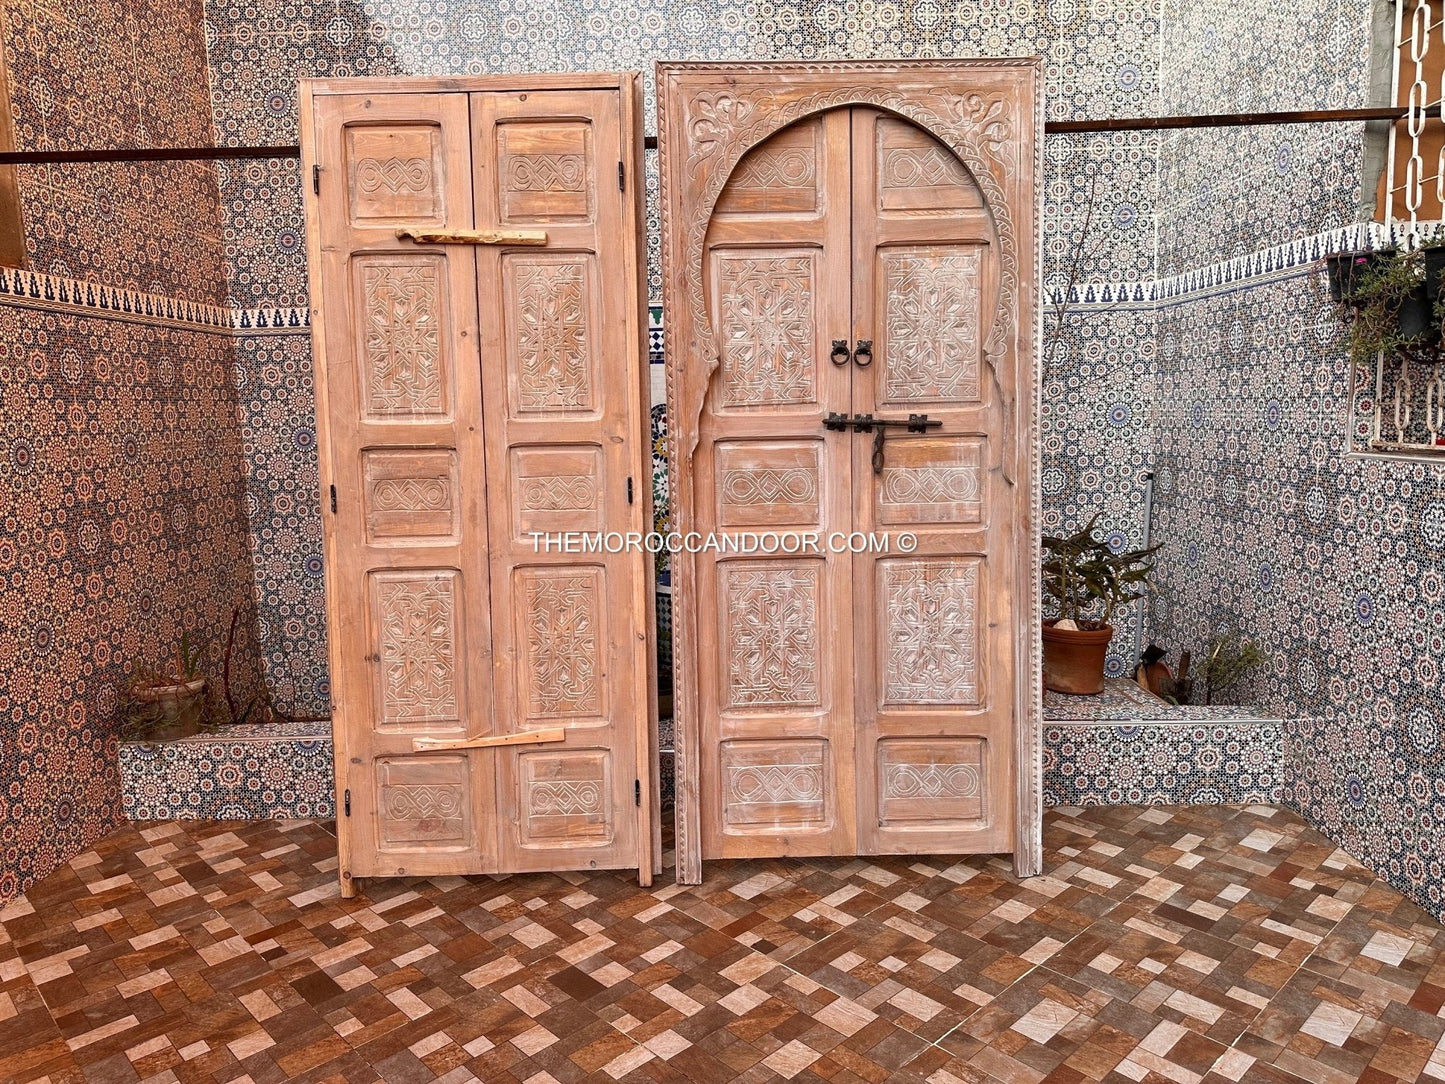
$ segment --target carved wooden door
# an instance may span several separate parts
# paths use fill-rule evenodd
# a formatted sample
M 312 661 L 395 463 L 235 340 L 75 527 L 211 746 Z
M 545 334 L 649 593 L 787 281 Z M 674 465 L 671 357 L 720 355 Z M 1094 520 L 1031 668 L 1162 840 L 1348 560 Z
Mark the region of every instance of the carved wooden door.
M 1031 493 L 1034 330 L 1033 237 L 1037 67 L 1034 63 L 878 64 L 853 67 L 661 65 L 662 111 L 675 513 L 682 528 L 729 537 L 771 531 L 792 541 L 684 553 L 675 573 L 674 645 L 678 668 L 678 873 L 685 882 L 699 880 L 701 858 L 812 854 L 1014 852 L 1022 872 L 1037 862 L 1037 833 L 1035 599 Z
M 640 532 L 648 521 L 648 448 L 638 259 L 639 99 L 635 75 L 445 81 L 340 80 L 311 83 L 303 93 L 304 142 L 315 185 L 308 202 L 315 303 L 314 332 L 324 511 L 342 887 L 349 894 L 357 877 L 636 867 L 645 884 L 653 872 L 650 715 L 649 562 L 642 552 L 578 552 L 538 540 L 554 532 Z

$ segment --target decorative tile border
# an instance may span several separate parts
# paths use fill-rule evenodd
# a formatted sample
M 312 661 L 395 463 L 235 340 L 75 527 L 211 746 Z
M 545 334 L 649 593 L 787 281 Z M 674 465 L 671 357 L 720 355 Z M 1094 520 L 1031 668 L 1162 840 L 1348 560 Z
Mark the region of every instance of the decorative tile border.
M 81 313 L 90 316 L 106 316 L 128 322 L 252 335 L 267 332 L 310 333 L 310 313 L 306 307 L 241 309 L 197 302 L 165 295 L 121 288 L 88 280 L 68 278 L 19 268 L 0 268 L 0 303 L 58 312 Z
M 1330 230 L 1280 244 L 1239 257 L 1217 262 L 1159 279 L 1077 284 L 1069 293 L 1069 308 L 1152 306 L 1169 302 L 1200 299 L 1244 285 L 1253 286 L 1296 276 L 1328 255 L 1343 251 L 1384 247 L 1401 242 L 1405 232 L 1397 225 L 1388 229 L 1380 223 L 1366 222 Z M 1445 230 L 1445 223 L 1422 223 L 1420 234 L 1431 238 Z M 1048 291 L 1047 304 L 1055 307 L 1060 301 L 1059 291 Z
M 1106 678 L 1104 691 L 1096 695 L 1079 696 L 1045 691 L 1043 701 L 1045 719 L 1050 721 L 1102 723 L 1152 721 L 1186 722 L 1191 721 L 1256 721 L 1266 718 L 1265 714 L 1256 708 L 1240 705 L 1173 705 L 1141 688 L 1131 678 Z

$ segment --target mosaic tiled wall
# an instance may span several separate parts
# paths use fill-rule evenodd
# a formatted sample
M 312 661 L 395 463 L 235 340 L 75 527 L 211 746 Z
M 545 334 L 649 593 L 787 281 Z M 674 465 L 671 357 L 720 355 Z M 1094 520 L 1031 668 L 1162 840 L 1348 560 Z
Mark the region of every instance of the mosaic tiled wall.
M 1445 764 L 1439 731 L 1445 718 L 1439 671 L 1445 652 L 1445 464 L 1349 456 L 1350 372 L 1339 328 L 1311 260 L 1363 239 L 1326 235 L 1288 259 L 1219 287 L 1196 290 L 1161 306 L 1158 354 L 1156 536 L 1166 541 L 1153 626 L 1160 637 L 1197 642 L 1208 628 L 1235 621 L 1264 644 L 1270 663 L 1253 682 L 1250 699 L 1291 720 L 1282 733 L 1286 798 L 1319 827 L 1438 915 L 1445 911 Z M 1320 125 L 1165 143 L 1164 184 L 1180 196 L 1161 217 L 1161 267 L 1173 271 L 1234 254 L 1267 228 L 1289 241 L 1347 222 L 1359 197 L 1361 140 L 1358 126 Z M 1166 49 L 1165 94 L 1183 108 L 1232 109 L 1363 105 L 1367 66 L 1361 5 L 1334 7 L 1313 18 L 1266 3 L 1244 24 L 1233 7 L 1181 11 L 1183 40 L 1257 42 L 1248 52 L 1217 48 L 1205 66 L 1194 51 Z
M 214 133 L 205 99 L 206 59 L 200 0 L 4 0 L 0 3 L 18 148 L 26 150 L 212 145 Z M 19 179 L 30 268 L 44 273 L 218 304 L 226 299 L 221 210 L 213 165 L 179 162 L 20 166 Z
M 260 691 L 232 339 L 221 331 L 230 314 L 208 303 L 225 298 L 217 185 L 204 166 L 25 168 L 20 176 L 33 271 L 0 274 L 0 703 L 0 899 L 10 897 L 109 830 L 122 815 L 114 730 L 118 694 L 135 662 L 162 662 L 185 630 L 205 645 L 204 669 L 217 676 L 233 605 L 244 607 L 232 672 L 236 695 L 247 700 Z M 105 4 L 5 0 L 2 14 L 21 149 L 211 141 L 200 5 L 183 0 Z
M 577 0 L 501 5 L 485 0 L 425 6 L 406 0 L 327 4 L 323 17 L 313 5 L 206 3 L 213 111 L 218 140 L 233 144 L 287 143 L 297 140 L 296 80 L 303 77 L 638 68 L 647 73 L 649 117 L 654 60 L 1040 54 L 1046 56 L 1048 110 L 1055 117 L 1138 115 L 1159 111 L 1158 2 L 1111 0 L 1098 3 L 912 5 L 723 0 L 595 5 Z M 261 631 L 269 681 L 283 707 L 302 714 L 324 711 L 327 686 L 314 439 L 307 338 L 270 335 L 243 342 L 240 366 Z M 1148 386 L 1142 372 L 1115 378 L 1114 368 L 1147 368 L 1153 340 L 1153 312 L 1132 310 L 1066 315 L 1059 340 L 1056 391 L 1048 417 L 1054 462 L 1072 461 L 1065 449 L 1088 446 L 1087 464 L 1051 490 L 1048 526 L 1071 526 L 1099 510 L 1104 529 L 1134 540 L 1142 535 L 1142 465 L 1137 431 L 1147 416 Z M 1048 145 L 1044 228 L 1046 270 L 1050 283 L 1147 281 L 1154 273 L 1159 137 L 1135 134 L 1054 138 Z M 231 302 L 243 310 L 304 307 L 307 295 L 300 173 L 295 162 L 273 161 L 223 167 L 221 185 Z M 660 295 L 655 153 L 648 154 L 650 292 Z M 1132 618 L 1124 627 L 1109 666 L 1118 673 L 1134 655 Z M 1083 365 L 1106 378 L 1079 379 Z
M 229 726 L 224 733 L 208 734 L 169 743 L 124 743 L 119 750 L 123 813 L 130 820 L 328 818 L 336 816 L 332 741 L 326 726 L 306 723 Z
M 1253 698 L 1281 715 L 1308 719 L 1285 732 L 1288 793 L 1293 804 L 1356 855 L 1439 914 L 1445 907 L 1441 828 L 1445 815 L 1440 729 L 1445 716 L 1439 673 L 1445 654 L 1445 465 L 1346 455 L 1350 367 L 1318 277 L 1301 268 L 1291 275 L 1173 306 L 1162 318 L 1161 353 L 1170 359 L 1159 418 L 1158 535 L 1168 539 L 1154 619 L 1161 635 L 1181 638 L 1232 621 L 1262 641 L 1271 663 L 1254 683 Z

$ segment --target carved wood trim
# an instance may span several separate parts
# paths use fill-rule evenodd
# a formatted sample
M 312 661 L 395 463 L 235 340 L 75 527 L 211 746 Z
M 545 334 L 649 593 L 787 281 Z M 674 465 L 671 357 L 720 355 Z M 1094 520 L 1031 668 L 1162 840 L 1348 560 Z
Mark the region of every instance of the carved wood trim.
M 1039 872 L 1041 860 L 1041 777 L 1039 729 L 1042 720 L 1038 577 L 1038 361 L 1041 345 L 1036 283 L 1041 268 L 1041 241 L 1025 254 L 1010 207 L 1024 197 L 1040 213 L 1043 133 L 1042 61 L 1036 57 L 995 60 L 745 64 L 658 63 L 657 78 L 666 329 L 669 472 L 675 530 L 686 532 L 695 528 L 691 471 L 708 384 L 721 361 L 704 291 L 705 236 L 725 184 L 747 152 L 784 128 L 809 116 L 848 106 L 872 106 L 912 122 L 939 138 L 962 162 L 983 193 L 999 241 L 1000 283 L 991 325 L 982 333 L 982 353 L 1000 403 L 1004 428 L 1004 477 L 1024 488 L 1020 529 L 1029 532 L 1014 589 L 1029 620 L 1017 633 L 1018 714 L 1015 867 L 1020 876 Z M 676 866 L 679 883 L 701 883 L 696 647 L 698 631 L 690 592 L 673 591 L 673 634 L 675 678 Z M 1032 82 L 1033 115 L 1011 115 L 1004 97 L 967 87 L 981 76 L 1017 68 L 1022 82 Z M 1000 375 L 1000 362 L 1010 349 L 1019 350 L 1016 395 Z M 675 583 L 694 581 L 697 564 L 688 553 L 675 554 Z M 1027 289 L 1020 279 L 1025 261 L 1031 270 Z M 1019 153 L 1032 142 L 1032 161 Z M 806 79 L 819 89 L 799 88 Z

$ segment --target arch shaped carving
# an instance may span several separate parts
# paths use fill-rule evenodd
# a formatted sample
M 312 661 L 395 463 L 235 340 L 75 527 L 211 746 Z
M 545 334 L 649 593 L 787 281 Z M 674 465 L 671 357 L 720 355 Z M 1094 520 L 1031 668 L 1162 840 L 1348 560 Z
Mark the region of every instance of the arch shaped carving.
M 1010 390 L 998 379 L 999 363 L 1017 326 L 1019 277 L 1018 235 L 1005 192 L 1007 172 L 1018 167 L 1015 117 L 1004 95 L 970 91 L 961 93 L 937 87 L 924 90 L 890 90 L 857 84 L 794 98 L 771 92 L 749 94 L 740 90 L 704 91 L 682 102 L 684 135 L 690 153 L 690 168 L 698 193 L 690 216 L 680 227 L 686 241 L 682 267 L 692 333 L 705 369 L 687 388 L 669 386 L 669 400 L 681 409 L 673 420 L 675 438 L 671 482 L 676 493 L 676 471 L 695 449 L 698 419 L 708 382 L 721 359 L 706 304 L 702 272 L 706 234 L 723 190 L 744 155 L 790 125 L 830 110 L 869 105 L 913 123 L 938 139 L 956 155 L 981 189 L 999 240 L 1000 291 L 982 350 L 1007 417 L 1014 407 Z

